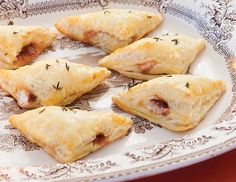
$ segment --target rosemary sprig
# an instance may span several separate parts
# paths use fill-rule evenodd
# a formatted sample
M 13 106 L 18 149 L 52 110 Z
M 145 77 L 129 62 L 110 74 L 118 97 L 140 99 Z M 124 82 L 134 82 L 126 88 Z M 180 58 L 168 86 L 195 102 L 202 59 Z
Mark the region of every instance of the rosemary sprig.
M 60 87 L 60 82 L 58 81 L 56 86 L 54 85 L 52 85 L 55 90 L 56 88 L 56 91 L 59 91 L 63 89 L 63 87 Z
M 168 32 L 164 34 L 162 35 L 164 36 L 168 36 L 169 34 L 169 32 Z
M 46 109 L 44 107 L 40 112 L 39 110 L 39 114 L 43 113 Z
M 186 88 L 190 88 L 190 84 L 187 82 L 185 85 Z
M 47 64 L 45 66 L 46 71 L 47 70 L 48 70 L 51 65 Z
M 192 74 L 190 70 L 192 68 L 189 66 L 186 72 L 186 74 L 190 74 L 191 75 Z
M 154 37 L 153 39 L 155 39 L 157 43 L 158 41 L 162 41 L 164 40 L 158 37 Z
M 171 41 L 175 42 L 175 46 L 176 45 L 180 42 L 179 41 L 178 39 L 172 39 Z
M 70 66 L 66 63 L 65 62 L 65 66 L 68 72 L 70 70 Z

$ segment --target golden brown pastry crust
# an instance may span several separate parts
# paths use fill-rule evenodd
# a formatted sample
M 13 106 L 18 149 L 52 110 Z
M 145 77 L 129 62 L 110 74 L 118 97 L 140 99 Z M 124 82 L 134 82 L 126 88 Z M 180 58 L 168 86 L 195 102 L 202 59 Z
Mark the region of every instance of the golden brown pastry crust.
M 133 87 L 126 91 L 121 92 L 113 96 L 113 102 L 117 104 L 121 108 L 124 110 L 142 117 L 150 121 L 161 125 L 166 128 L 176 131 L 182 131 L 190 129 L 198 125 L 199 123 L 209 110 L 219 98 L 225 90 L 225 85 L 223 81 L 216 80 L 216 81 L 205 78 L 204 77 L 188 75 L 174 75 L 170 76 L 165 76 L 153 79 Z
M 39 145 L 58 161 L 62 163 L 74 161 L 90 153 L 95 151 L 105 145 L 112 142 L 117 139 L 126 136 L 128 129 L 132 126 L 132 121 L 120 115 L 110 112 L 83 111 L 81 110 L 70 110 L 65 108 L 54 106 L 50 106 L 46 107 L 43 107 L 23 113 L 24 114 L 14 115 L 9 118 L 9 122 L 31 141 Z
M 105 68 L 98 68 L 100 67 L 92 68 L 84 65 L 72 63 L 62 59 L 55 60 L 51 60 L 41 61 L 35 63 L 31 65 L 22 67 L 16 70 L 0 70 L 0 83 L 1 87 L 12 95 L 17 101 L 19 106 L 23 108 L 36 108 L 40 106 L 55 105 L 65 105 L 70 103 L 80 96 L 94 88 L 110 75 L 110 71 Z
M 196 40 L 192 38 L 186 36 L 180 35 L 168 35 L 152 38 L 144 38 L 133 43 L 126 47 L 117 50 L 113 53 L 105 57 L 99 61 L 99 65 L 107 68 L 115 70 L 129 77 L 137 79 L 146 80 L 152 79 L 162 75 L 171 74 L 181 74 L 186 72 L 190 65 L 195 59 L 198 53 L 204 49 L 205 45 L 205 41 L 202 39 Z
M 100 47 L 105 51 L 109 53 L 119 48 L 126 46 L 131 43 L 141 38 L 145 35 L 151 31 L 159 24 L 164 20 L 161 14 L 156 14 L 148 12 L 135 10 L 110 9 L 76 16 L 71 16 L 65 17 L 58 21 L 55 26 L 61 32 L 74 39 Z
M 0 68 L 5 69 L 15 69 L 21 66 L 25 65 L 30 62 L 35 58 L 52 43 L 56 36 L 56 34 L 52 32 L 45 28 L 28 26 L 0 26 Z

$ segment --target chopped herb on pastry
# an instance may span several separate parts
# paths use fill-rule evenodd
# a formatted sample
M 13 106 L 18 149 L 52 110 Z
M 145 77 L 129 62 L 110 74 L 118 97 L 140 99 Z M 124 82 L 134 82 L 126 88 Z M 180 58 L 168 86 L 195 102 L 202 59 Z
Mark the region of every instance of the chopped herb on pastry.
M 73 110 L 62 107 L 54 106 L 50 106 L 46 107 L 42 107 L 34 110 L 28 111 L 22 114 L 14 115 L 9 118 L 9 122 L 15 127 L 32 142 L 37 144 L 40 146 L 59 162 L 63 163 L 74 161 L 114 141 L 115 140 L 125 136 L 132 124 L 131 120 L 112 112 L 82 111 L 84 110 Z
M 36 108 L 41 106 L 56 105 L 65 105 L 70 103 L 80 96 L 94 88 L 110 75 L 110 71 L 105 68 L 97 67 L 93 68 L 80 64 L 71 63 L 65 60 L 60 59 L 56 60 L 52 60 L 40 61 L 33 64 L 22 67 L 16 70 L 0 70 L 0 85 L 2 89 L 8 92 L 16 99 L 19 106 L 23 108 Z
M 159 124 L 164 127 L 176 131 L 182 131 L 190 129 L 198 125 L 210 109 L 220 97 L 225 90 L 225 85 L 223 81 L 217 80 L 212 80 L 202 77 L 198 76 L 186 75 L 169 75 L 167 76 L 159 77 L 135 86 L 130 89 L 126 91 L 121 92 L 113 96 L 113 102 L 117 104 L 122 109 L 131 113 L 142 117 L 152 122 Z
M 197 40 L 186 36 L 180 35 L 168 35 L 152 38 L 144 38 L 126 47 L 117 50 L 113 53 L 107 56 L 99 61 L 99 65 L 119 72 L 122 74 L 132 78 L 143 80 L 147 80 L 152 79 L 161 75 L 170 74 L 181 74 L 186 73 L 190 65 L 195 59 L 198 53 L 204 49 L 205 45 L 205 41 L 202 39 Z
M 114 51 L 118 48 L 124 47 L 137 40 L 141 38 L 152 30 L 164 20 L 161 14 L 156 14 L 149 12 L 134 10 L 110 9 L 86 14 L 75 16 L 71 16 L 65 17 L 58 21 L 55 26 L 59 31 L 73 39 L 81 41 L 102 48 L 105 52 L 110 53 Z
M 56 36 L 56 34 L 52 32 L 45 28 L 30 26 L 0 26 L 0 68 L 3 69 L 15 69 L 19 67 L 27 64 L 37 57 L 41 52 L 51 45 Z

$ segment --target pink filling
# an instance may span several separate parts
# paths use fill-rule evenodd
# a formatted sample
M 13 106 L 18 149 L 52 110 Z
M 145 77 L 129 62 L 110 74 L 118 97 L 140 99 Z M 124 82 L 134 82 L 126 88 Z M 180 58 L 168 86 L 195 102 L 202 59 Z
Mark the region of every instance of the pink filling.
M 153 61 L 148 61 L 146 62 L 141 64 L 137 64 L 138 68 L 140 69 L 142 73 L 147 73 L 152 70 L 156 63 Z
M 153 96 L 149 98 L 147 102 L 147 107 L 151 110 L 158 114 L 161 114 L 163 116 L 167 116 L 169 113 L 170 112 L 168 103 L 162 99 L 156 96 Z

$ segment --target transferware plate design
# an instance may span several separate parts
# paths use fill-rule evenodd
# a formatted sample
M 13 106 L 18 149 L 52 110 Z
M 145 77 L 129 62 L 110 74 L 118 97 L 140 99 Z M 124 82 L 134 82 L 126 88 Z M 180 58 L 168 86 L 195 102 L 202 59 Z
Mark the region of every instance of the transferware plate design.
M 30 142 L 8 123 L 7 119 L 10 114 L 24 112 L 8 94 L 0 90 L 0 181 L 66 181 L 77 181 L 112 180 L 117 181 L 137 178 L 141 176 L 152 175 L 171 170 L 201 161 L 227 151 L 236 147 L 236 60 L 235 56 L 236 38 L 236 3 L 232 0 L 191 0 L 187 1 L 177 0 L 48 0 L 0 0 L 0 25 L 35 25 L 53 28 L 55 22 L 61 17 L 68 15 L 80 14 L 103 9 L 116 8 L 137 9 L 163 13 L 165 17 L 164 23 L 148 36 L 177 33 L 191 36 L 197 38 L 203 37 L 207 42 L 207 47 L 190 68 L 188 74 L 200 75 L 215 79 L 224 79 L 228 89 L 197 128 L 184 132 L 173 132 L 147 121 L 142 118 L 125 113 L 111 103 L 111 96 L 120 90 L 128 89 L 141 81 L 133 80 L 114 72 L 110 78 L 91 92 L 83 96 L 68 107 L 90 110 L 112 110 L 132 118 L 134 124 L 128 136 L 105 147 L 81 160 L 66 164 L 59 164 L 38 146 Z M 41 54 L 36 61 L 46 58 L 65 58 L 73 62 L 85 64 L 91 66 L 96 66 L 99 59 L 106 55 L 102 50 L 72 40 L 59 33 L 51 47 Z

